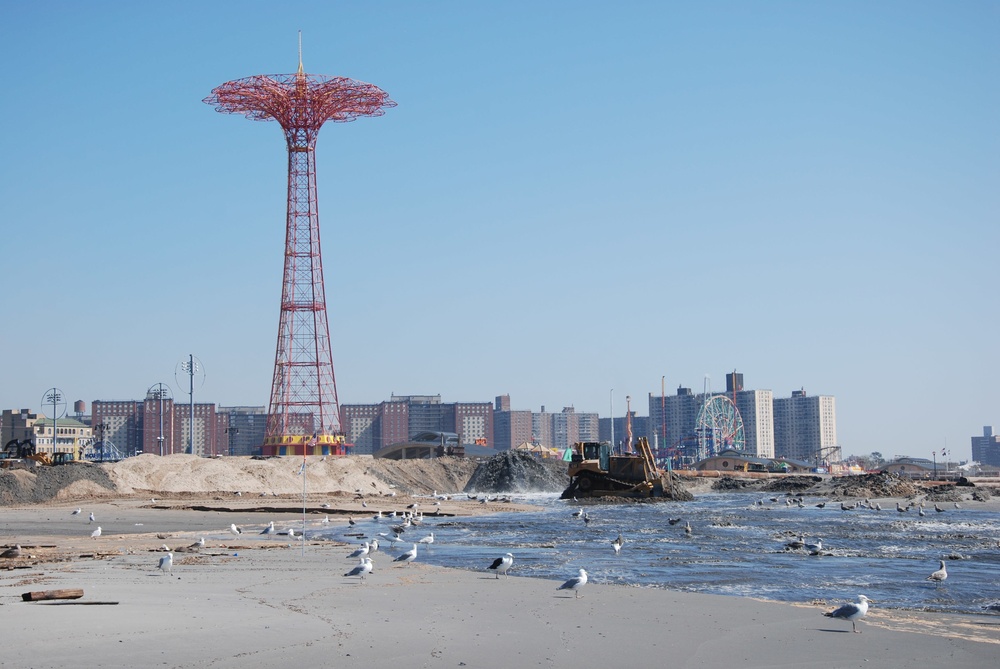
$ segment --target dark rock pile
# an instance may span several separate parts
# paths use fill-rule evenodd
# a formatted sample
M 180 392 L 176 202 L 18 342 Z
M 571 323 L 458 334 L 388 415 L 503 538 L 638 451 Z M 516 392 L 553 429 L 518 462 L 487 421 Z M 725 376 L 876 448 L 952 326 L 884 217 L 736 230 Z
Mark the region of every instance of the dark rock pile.
M 515 492 L 561 492 L 568 484 L 567 463 L 561 461 L 540 459 L 524 452 L 511 450 L 502 452 L 479 465 L 474 472 L 465 487 L 466 492 L 508 493 Z
M 908 479 L 890 473 L 874 473 L 862 475 L 835 477 L 828 480 L 829 488 L 827 493 L 831 496 L 844 497 L 876 498 L 899 497 L 910 497 L 921 494 L 924 490 L 921 486 Z
M 113 493 L 116 489 L 106 470 L 99 465 L 91 463 L 75 463 L 64 465 L 35 467 L 29 470 L 23 469 L 0 470 L 0 505 L 36 504 L 53 500 L 61 490 L 81 480 L 89 481 Z

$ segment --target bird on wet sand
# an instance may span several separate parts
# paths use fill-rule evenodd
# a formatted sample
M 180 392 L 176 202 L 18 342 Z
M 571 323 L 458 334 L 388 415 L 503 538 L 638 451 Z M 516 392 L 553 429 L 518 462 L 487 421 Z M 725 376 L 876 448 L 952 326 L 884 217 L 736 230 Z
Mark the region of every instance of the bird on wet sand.
M 496 577 L 498 580 L 501 573 L 503 573 L 509 579 L 509 570 L 511 569 L 514 559 L 513 554 L 508 552 L 504 556 L 496 558 L 492 564 L 487 568 L 496 571 Z
M 173 553 L 169 552 L 159 559 L 158 565 L 158 569 L 160 569 L 162 573 L 171 572 L 172 568 L 173 558 Z
M 369 554 L 370 550 L 370 545 L 367 541 L 363 545 L 355 550 L 346 557 L 351 558 L 363 558 Z
M 95 516 L 93 512 L 92 511 L 89 515 L 89 517 L 88 524 L 93 523 L 95 520 Z
M 392 561 L 396 562 L 412 563 L 417 557 L 417 545 L 418 544 L 414 543 L 412 549 L 404 553 L 397 557 Z
M 101 536 L 102 532 L 102 529 L 99 525 L 91 534 L 90 536 L 95 539 Z
M 945 561 L 941 559 L 940 564 L 940 568 L 929 575 L 926 580 L 937 582 L 941 582 L 947 579 L 948 577 Z
M 612 541 L 612 546 L 614 550 L 616 555 L 619 555 L 621 549 L 624 544 L 624 540 L 620 532 L 616 539 Z
M 238 536 L 242 534 L 242 529 L 234 524 L 231 524 L 229 529 L 232 534 L 236 536 Z
M 434 536 L 433 532 L 426 536 L 420 539 L 418 543 L 427 544 L 434 544 Z
M 824 616 L 851 621 L 854 633 L 862 633 L 857 629 L 856 622 L 868 613 L 869 604 L 874 602 L 864 595 L 858 595 L 858 602 L 845 604 L 834 610 L 823 614 Z
M 557 590 L 574 590 L 576 598 L 579 598 L 579 591 L 588 581 L 588 576 L 586 571 L 582 567 L 579 571 L 578 576 L 571 578 L 558 587 Z
M 78 508 L 72 512 L 71 515 L 80 515 L 82 512 L 82 508 Z
M 0 558 L 5 558 L 9 559 L 20 558 L 22 551 L 21 546 L 18 544 L 13 547 L 7 549 L 0 554 Z
M 276 532 L 273 520 L 259 533 L 262 535 L 270 535 L 276 533 Z

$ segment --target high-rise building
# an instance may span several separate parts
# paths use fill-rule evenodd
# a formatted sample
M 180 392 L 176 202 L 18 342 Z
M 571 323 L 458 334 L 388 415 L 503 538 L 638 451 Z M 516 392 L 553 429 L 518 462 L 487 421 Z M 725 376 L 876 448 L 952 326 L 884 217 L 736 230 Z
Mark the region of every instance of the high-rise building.
M 792 393 L 790 398 L 777 398 L 773 399 L 774 423 L 774 446 L 776 456 L 817 464 L 835 462 L 842 459 L 841 449 L 837 441 L 835 397 L 831 396 L 809 396 L 803 389 Z
M 740 390 L 735 393 L 735 404 L 741 416 L 744 428 L 744 451 L 758 458 L 773 458 L 775 454 L 773 407 L 773 393 L 769 390 Z
M 983 434 L 981 437 L 975 436 L 971 438 L 972 454 L 972 460 L 980 463 L 980 465 L 996 466 L 1000 466 L 1000 435 L 994 435 L 992 426 L 983 426 Z
M 414 435 L 425 432 L 449 432 L 457 434 L 463 444 L 484 443 L 492 448 L 493 436 L 493 406 L 489 403 L 442 403 L 440 395 L 392 396 L 390 400 L 377 404 L 341 406 L 341 421 L 347 442 L 353 445 L 353 454 L 370 454 L 392 445 L 408 441 Z
M 144 451 L 143 434 L 145 411 L 144 402 L 132 400 L 96 400 L 91 403 L 91 425 L 97 441 L 114 447 L 118 453 L 124 456 L 131 456 Z
M 261 445 L 264 441 L 267 416 L 267 408 L 263 406 L 234 406 L 230 407 L 219 407 L 216 412 L 216 435 L 217 441 L 216 452 L 236 456 L 249 456 L 262 454 Z
M 532 411 L 525 410 L 511 411 L 510 395 L 496 396 L 493 415 L 494 436 L 493 436 L 494 448 L 498 450 L 509 450 L 525 443 L 532 443 Z

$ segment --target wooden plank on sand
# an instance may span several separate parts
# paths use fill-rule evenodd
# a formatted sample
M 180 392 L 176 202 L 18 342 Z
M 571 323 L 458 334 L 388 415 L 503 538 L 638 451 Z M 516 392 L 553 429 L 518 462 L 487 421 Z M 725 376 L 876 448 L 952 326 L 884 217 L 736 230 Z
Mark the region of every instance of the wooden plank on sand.
M 84 593 L 83 589 L 58 589 L 56 590 L 38 591 L 23 593 L 22 596 L 23 601 L 35 601 L 65 599 L 78 599 L 83 597 Z

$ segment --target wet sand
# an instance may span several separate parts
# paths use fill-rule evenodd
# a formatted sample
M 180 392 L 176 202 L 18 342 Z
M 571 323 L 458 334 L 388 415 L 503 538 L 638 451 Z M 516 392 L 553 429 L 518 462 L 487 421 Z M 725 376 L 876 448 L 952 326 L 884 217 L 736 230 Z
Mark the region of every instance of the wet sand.
M 686 667 L 992 667 L 1000 655 L 1000 618 L 880 611 L 876 604 L 853 635 L 850 623 L 821 616 L 835 603 L 792 605 L 739 598 L 590 583 L 577 599 L 549 580 L 517 577 L 516 560 L 511 579 L 498 579 L 481 564 L 479 571 L 447 570 L 419 563 L 402 565 L 391 562 L 404 548 L 380 551 L 366 584 L 341 576 L 353 566 L 348 547 L 334 543 L 267 538 L 256 533 L 269 520 L 299 528 L 302 516 L 245 510 L 234 513 L 150 508 L 149 501 L 92 505 L 79 516 L 70 516 L 71 505 L 0 508 L 0 544 L 20 543 L 29 557 L 0 562 L 0 607 L 4 644 L 0 667 L 274 667 L 278 666 L 437 667 L 581 667 L 663 665 Z M 75 602 L 21 602 L 22 592 L 82 587 L 86 595 Z M 193 542 L 204 535 L 207 545 L 196 553 L 175 553 L 172 573 L 162 575 L 156 568 L 161 543 L 176 548 Z M 247 527 L 238 538 L 226 530 L 231 522 Z M 103 536 L 91 540 L 89 532 L 101 523 Z M 89 526 L 86 517 L 92 507 L 99 522 Z M 347 520 L 331 516 L 332 524 Z

